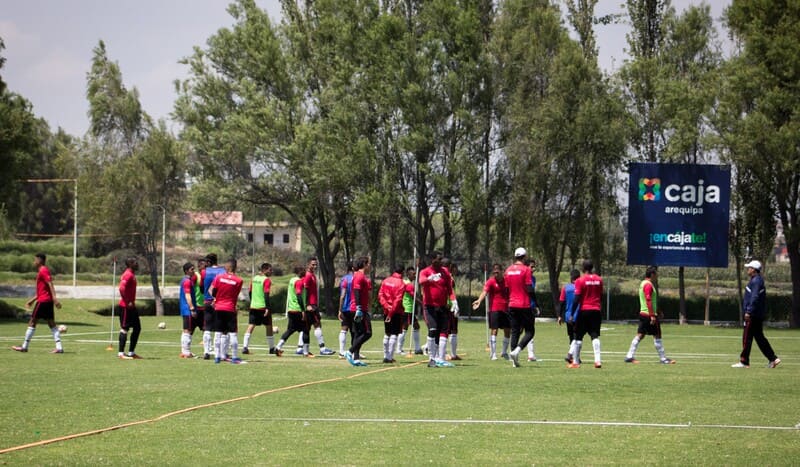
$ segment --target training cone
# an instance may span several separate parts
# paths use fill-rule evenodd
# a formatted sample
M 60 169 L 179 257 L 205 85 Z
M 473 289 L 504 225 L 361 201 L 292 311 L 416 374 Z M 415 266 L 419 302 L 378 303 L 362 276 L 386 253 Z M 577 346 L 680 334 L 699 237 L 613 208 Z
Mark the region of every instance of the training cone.
M 410 351 L 406 353 L 405 357 L 408 358 L 413 358 L 414 354 Z
M 109 344 L 106 349 L 106 351 L 110 351 L 114 350 L 113 345 L 111 344 Z

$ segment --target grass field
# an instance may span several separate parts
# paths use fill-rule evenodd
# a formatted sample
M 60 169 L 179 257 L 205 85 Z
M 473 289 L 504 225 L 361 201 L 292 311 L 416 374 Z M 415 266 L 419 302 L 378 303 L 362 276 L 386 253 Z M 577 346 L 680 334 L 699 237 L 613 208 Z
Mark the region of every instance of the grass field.
M 488 361 L 484 322 L 460 322 L 459 344 L 464 360 L 455 368 L 428 369 L 420 359 L 400 358 L 397 365 L 380 364 L 382 328 L 366 346 L 369 367 L 356 369 L 335 357 L 308 358 L 267 356 L 262 331 L 246 365 L 214 364 L 208 361 L 179 359 L 179 317 L 168 317 L 166 331 L 155 328 L 160 318 L 143 318 L 144 329 L 137 352 L 146 359 L 126 362 L 107 349 L 111 321 L 88 311 L 106 302 L 69 300 L 57 314 L 57 322 L 69 324 L 62 355 L 49 355 L 53 340 L 42 322 L 27 354 L 0 351 L 0 378 L 6 402 L 0 405 L 0 450 L 96 430 L 100 433 L 0 454 L 0 465 L 354 465 L 373 464 L 410 465 L 652 464 L 797 465 L 800 451 L 800 331 L 768 329 L 767 334 L 783 362 L 776 370 L 765 369 L 766 361 L 755 348 L 750 370 L 731 369 L 740 347 L 740 329 L 664 326 L 664 344 L 677 365 L 658 365 L 650 337 L 639 346 L 639 366 L 622 363 L 635 327 L 606 322 L 602 334 L 604 368 L 566 369 L 562 358 L 566 349 L 565 330 L 554 323 L 537 323 L 536 347 L 540 361 L 514 369 L 508 361 Z M 23 322 L 0 321 L 0 343 L 5 349 L 20 343 L 26 326 Z M 337 348 L 338 322 L 323 322 L 328 347 Z M 143 422 L 112 430 L 104 429 L 135 422 Z M 194 350 L 198 353 L 200 337 L 195 335 Z M 239 317 L 242 332 L 246 317 Z

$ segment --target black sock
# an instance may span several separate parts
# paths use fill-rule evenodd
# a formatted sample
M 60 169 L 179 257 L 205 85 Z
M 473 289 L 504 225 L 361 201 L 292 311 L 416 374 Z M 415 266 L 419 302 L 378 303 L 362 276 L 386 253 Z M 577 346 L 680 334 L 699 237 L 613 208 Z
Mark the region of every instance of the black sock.
M 121 331 L 119 334 L 119 339 L 118 337 L 119 343 L 119 351 L 120 353 L 124 353 L 125 346 L 127 337 L 126 333 Z
M 130 345 L 129 349 L 131 354 L 135 353 L 135 350 L 138 340 L 141 329 L 139 328 L 134 328 L 130 339 Z

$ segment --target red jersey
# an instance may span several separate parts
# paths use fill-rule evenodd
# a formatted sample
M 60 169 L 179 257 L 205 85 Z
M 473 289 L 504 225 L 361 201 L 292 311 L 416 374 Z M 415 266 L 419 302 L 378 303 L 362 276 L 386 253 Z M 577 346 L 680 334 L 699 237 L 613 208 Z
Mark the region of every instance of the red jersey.
M 137 283 L 135 273 L 130 269 L 126 269 L 121 276 L 119 287 L 120 297 L 119 306 L 126 307 L 128 303 L 135 305 Z
M 508 289 L 504 281 L 501 285 L 496 281 L 495 277 L 490 277 L 485 284 L 484 290 L 487 294 L 490 306 L 490 311 L 495 312 L 499 311 L 506 312 L 508 308 L 509 298 Z
M 310 272 L 306 272 L 306 273 L 302 280 L 302 287 L 306 289 L 307 293 L 307 301 L 306 305 L 318 305 L 318 295 L 317 280 L 316 275 Z
M 576 300 L 579 295 L 581 299 L 580 311 L 600 311 L 601 307 L 603 290 L 603 281 L 597 274 L 591 273 L 580 276 L 575 282 L 575 289 L 574 293 Z
M 432 265 L 420 271 L 420 283 L 422 287 L 423 304 L 427 306 L 445 307 L 451 295 L 453 282 L 452 278 L 448 270 L 443 267 L 435 269 Z
M 369 308 L 370 296 L 370 292 L 372 288 L 372 285 L 369 279 L 364 273 L 363 271 L 357 271 L 353 273 L 352 285 L 352 289 L 354 292 L 351 302 L 350 311 L 357 312 L 357 306 L 360 305 L 362 312 L 367 312 Z M 359 303 L 356 303 L 355 296 L 355 291 L 358 290 L 360 299 Z
M 527 290 L 532 286 L 532 272 L 530 267 L 520 264 L 515 263 L 508 267 L 504 274 L 505 281 L 509 292 L 509 307 L 514 308 L 530 308 L 531 300 Z
M 52 281 L 52 279 L 49 270 L 45 265 L 41 265 L 36 277 L 36 299 L 37 303 L 52 302 L 53 299 L 49 285 Z
M 388 316 L 393 316 L 397 314 L 404 313 L 403 304 L 403 295 L 405 292 L 405 285 L 400 274 L 394 273 L 389 277 L 384 279 L 379 290 L 379 301 L 384 310 L 384 313 Z
M 226 272 L 215 277 L 211 285 L 215 292 L 214 310 L 218 312 L 236 312 L 236 304 L 243 285 L 243 280 L 234 274 Z

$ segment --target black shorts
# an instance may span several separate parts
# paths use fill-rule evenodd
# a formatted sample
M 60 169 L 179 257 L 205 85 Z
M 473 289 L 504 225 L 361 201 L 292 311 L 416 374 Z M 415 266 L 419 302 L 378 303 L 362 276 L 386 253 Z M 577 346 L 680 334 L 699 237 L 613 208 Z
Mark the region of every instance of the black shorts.
M 341 327 L 345 327 L 351 330 L 353 329 L 353 317 L 354 313 L 349 311 L 341 311 L 341 317 L 342 317 L 340 321 L 341 325 Z
M 503 311 L 490 311 L 489 320 L 489 325 L 491 329 L 509 329 L 511 326 L 508 313 Z
M 591 311 L 581 310 L 575 323 L 575 332 L 577 340 L 582 340 L 583 336 L 588 333 L 592 339 L 598 338 L 600 335 L 600 330 L 602 319 L 602 315 L 600 311 Z
M 191 333 L 193 333 L 195 329 L 199 328 L 202 329 L 202 319 L 198 313 L 196 317 L 189 315 L 182 316 L 182 320 L 183 330 L 187 330 Z
M 296 312 L 288 312 L 287 315 L 288 319 L 287 326 L 287 333 L 289 333 L 284 335 L 289 335 L 294 332 L 305 332 L 307 329 L 307 325 L 304 319 L 304 313 L 298 311 Z
M 141 328 L 141 324 L 140 319 L 138 312 L 135 307 L 121 307 L 121 311 L 119 316 L 120 324 L 120 328 L 125 330 L 133 328 Z
M 263 325 L 267 325 L 266 320 L 270 320 L 270 327 L 271 325 L 271 314 L 268 314 L 267 317 L 264 316 L 266 311 L 265 309 L 250 309 L 249 313 L 249 317 L 248 324 L 258 326 Z
M 393 315 L 387 320 L 385 316 L 384 320 L 384 324 L 385 334 L 388 336 L 395 335 L 399 335 L 402 331 L 403 327 L 404 315 L 406 313 L 399 313 Z
M 661 337 L 661 332 L 660 323 L 657 318 L 655 324 L 651 324 L 650 317 L 641 315 L 640 314 L 639 319 L 638 333 L 645 335 L 651 335 L 655 337 L 653 338 L 660 339 Z
M 314 327 L 319 327 L 321 324 L 321 317 L 319 309 L 316 305 L 312 305 L 312 310 L 305 312 L 306 317 L 309 327 L 313 326 Z
M 213 306 L 211 304 L 207 304 L 204 308 L 203 317 L 203 331 L 211 331 L 214 329 L 215 321 L 215 314 Z
M 236 312 L 215 312 L 215 320 L 214 331 L 219 332 L 223 334 L 231 333 L 235 333 L 238 331 L 237 314 Z
M 450 311 L 445 308 L 447 307 L 426 305 L 425 308 L 425 320 L 430 333 L 431 331 L 435 331 L 442 335 L 450 334 Z
M 31 317 L 31 321 L 44 320 L 54 320 L 54 304 L 51 300 L 47 302 L 37 302 L 33 310 Z

